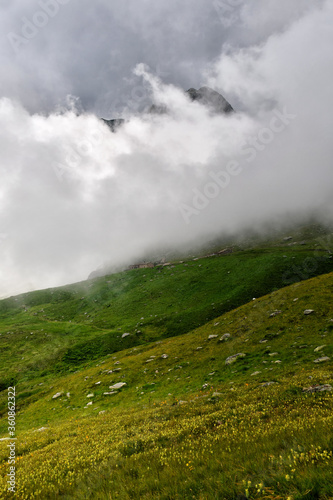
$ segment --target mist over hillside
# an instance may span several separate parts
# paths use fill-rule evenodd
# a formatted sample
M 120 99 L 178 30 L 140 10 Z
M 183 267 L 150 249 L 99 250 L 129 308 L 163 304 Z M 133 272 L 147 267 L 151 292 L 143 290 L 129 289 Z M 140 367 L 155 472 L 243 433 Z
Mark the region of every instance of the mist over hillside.
M 224 43 L 209 62 L 200 65 L 200 78 L 193 78 L 193 88 L 209 87 L 224 96 L 237 113 L 216 114 L 197 100 L 191 101 L 184 93 L 183 80 L 174 82 L 146 64 L 133 64 L 131 77 L 137 82 L 129 103 L 103 112 L 82 104 L 78 96 L 68 96 L 66 106 L 38 110 L 26 104 L 19 91 L 15 97 L 7 88 L 0 100 L 1 151 L 0 184 L 0 249 L 1 255 L 0 296 L 86 279 L 91 271 L 111 262 L 115 267 L 127 264 L 156 248 L 187 249 L 221 237 L 240 235 L 250 229 L 261 233 L 268 226 L 280 228 L 306 219 L 314 214 L 322 223 L 330 223 L 333 213 L 332 198 L 332 126 L 331 85 L 333 66 L 331 57 L 333 8 L 331 2 L 320 2 L 317 6 L 283 13 L 288 20 L 257 40 L 248 40 L 241 45 Z M 122 116 L 127 119 L 114 135 L 99 117 L 114 118 Z M 143 113 L 141 108 L 146 102 L 168 108 L 168 113 Z M 251 22 L 253 12 L 243 7 L 241 17 Z

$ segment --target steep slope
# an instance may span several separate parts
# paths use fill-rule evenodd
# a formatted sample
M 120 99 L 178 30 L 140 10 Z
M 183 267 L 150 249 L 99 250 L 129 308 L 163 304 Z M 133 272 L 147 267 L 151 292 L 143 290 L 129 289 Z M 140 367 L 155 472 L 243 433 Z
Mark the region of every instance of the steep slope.
M 40 386 L 37 379 L 30 388 L 36 393 L 19 408 L 18 473 L 20 477 L 19 490 L 22 498 L 29 498 L 33 490 L 36 498 L 105 498 L 190 499 L 236 498 L 238 494 L 248 498 L 330 499 L 333 493 L 332 457 L 333 443 L 332 391 L 333 273 L 281 289 L 229 312 L 187 334 L 123 351 L 101 358 L 95 366 Z M 4 440 L 0 444 L 1 470 L 4 478 L 8 451 Z M 241 353 L 234 362 L 230 364 L 230 357 Z M 2 497 L 7 498 L 2 479 Z
M 0 301 L 0 389 L 4 390 L 14 383 L 20 383 L 20 390 L 24 393 L 31 380 L 38 376 L 52 377 L 61 372 L 75 371 L 83 364 L 90 364 L 102 356 L 113 353 L 128 347 L 142 345 L 150 341 L 181 335 L 234 308 L 283 286 L 333 269 L 332 257 L 325 250 L 315 255 L 313 251 L 292 247 L 283 247 L 274 249 L 239 252 L 217 257 L 203 258 L 151 269 L 139 269 L 60 288 L 30 293 Z

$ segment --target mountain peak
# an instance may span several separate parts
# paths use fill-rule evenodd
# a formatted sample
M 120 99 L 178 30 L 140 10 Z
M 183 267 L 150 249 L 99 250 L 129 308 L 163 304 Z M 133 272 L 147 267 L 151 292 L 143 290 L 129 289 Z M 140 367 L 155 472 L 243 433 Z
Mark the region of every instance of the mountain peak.
M 234 111 L 234 110 L 227 100 L 220 94 L 216 91 L 206 86 L 204 86 L 199 89 L 191 88 L 188 90 L 186 92 L 192 101 L 197 101 L 204 105 L 210 107 L 216 113 L 229 113 Z

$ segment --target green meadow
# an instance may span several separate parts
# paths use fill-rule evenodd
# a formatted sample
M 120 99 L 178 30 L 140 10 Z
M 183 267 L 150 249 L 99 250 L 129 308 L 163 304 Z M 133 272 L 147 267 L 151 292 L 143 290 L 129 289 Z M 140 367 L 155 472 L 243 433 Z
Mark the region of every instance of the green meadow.
M 0 498 L 7 499 L 14 497 L 7 490 L 8 456 L 7 387 L 16 386 L 16 498 L 23 499 L 202 499 L 275 499 L 304 500 L 333 498 L 333 403 L 332 399 L 333 265 L 329 246 L 310 239 L 301 245 L 282 243 L 234 250 L 230 255 L 190 258 L 154 268 L 128 271 L 59 288 L 27 293 L 0 301 Z

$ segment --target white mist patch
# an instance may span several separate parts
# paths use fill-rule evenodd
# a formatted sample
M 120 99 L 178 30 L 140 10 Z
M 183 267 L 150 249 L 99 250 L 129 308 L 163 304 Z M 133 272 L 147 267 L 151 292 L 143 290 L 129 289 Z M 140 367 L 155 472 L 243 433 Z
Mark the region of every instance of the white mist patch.
M 74 110 L 46 115 L 31 114 L 19 103 L 7 98 L 0 99 L 1 154 L 0 175 L 0 295 L 6 296 L 35 288 L 42 288 L 86 279 L 90 272 L 104 264 L 120 265 L 130 263 L 148 249 L 166 246 L 179 248 L 193 242 L 204 242 L 213 236 L 260 227 L 270 221 L 280 221 L 321 209 L 329 219 L 333 187 L 331 130 L 332 122 L 330 87 L 333 71 L 330 50 L 332 43 L 332 7 L 328 2 L 325 7 L 305 16 L 282 34 L 269 38 L 266 44 L 240 52 L 229 48 L 206 74 L 206 84 L 220 91 L 232 104 L 243 99 L 247 111 L 217 116 L 198 103 L 192 103 L 179 88 L 165 84 L 141 64 L 134 71 L 149 85 L 153 101 L 168 108 L 167 114 L 147 114 L 133 117 L 114 135 L 100 119 L 90 114 L 76 114 Z

